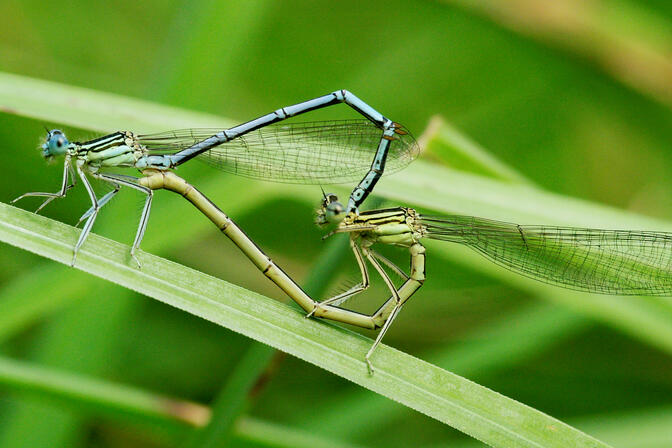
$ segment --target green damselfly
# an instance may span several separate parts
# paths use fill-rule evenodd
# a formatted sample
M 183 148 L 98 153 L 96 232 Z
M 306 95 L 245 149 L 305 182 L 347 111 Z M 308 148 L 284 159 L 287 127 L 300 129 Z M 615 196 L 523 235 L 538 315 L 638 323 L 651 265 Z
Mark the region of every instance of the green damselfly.
M 392 294 L 378 310 L 367 316 L 361 316 L 356 325 L 381 329 L 374 343 L 365 358 L 370 371 L 372 367 L 370 357 L 403 306 L 425 281 L 425 248 L 420 241 L 424 238 L 446 241 L 470 247 L 500 266 L 533 279 L 566 288 L 600 294 L 666 296 L 672 295 L 672 233 L 647 231 L 611 230 L 551 226 L 527 226 L 463 215 L 428 216 L 410 208 L 400 207 L 359 212 L 347 210 L 334 194 L 325 194 L 315 222 L 322 227 L 331 224 L 337 226 L 327 236 L 336 233 L 350 233 L 350 244 L 362 276 L 362 282 L 343 293 L 319 303 L 309 315 L 328 316 L 327 307 L 336 307 L 369 287 L 369 276 L 365 261 L 370 263 L 382 278 Z M 410 253 L 410 270 L 408 274 L 371 248 L 375 243 L 407 248 Z M 385 270 L 383 264 L 404 279 L 398 288 Z

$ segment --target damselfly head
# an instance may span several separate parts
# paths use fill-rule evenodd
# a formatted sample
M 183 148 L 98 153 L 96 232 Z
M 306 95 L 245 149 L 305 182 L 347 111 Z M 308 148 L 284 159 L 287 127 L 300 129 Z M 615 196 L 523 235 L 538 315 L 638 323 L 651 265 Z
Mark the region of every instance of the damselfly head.
M 47 131 L 46 141 L 42 145 L 42 154 L 45 159 L 51 159 L 52 157 L 65 154 L 70 143 L 63 132 L 57 129 Z
M 316 225 L 323 226 L 329 224 L 338 224 L 346 217 L 345 208 L 338 200 L 337 195 L 331 193 L 323 194 L 323 198 L 321 205 L 316 214 Z

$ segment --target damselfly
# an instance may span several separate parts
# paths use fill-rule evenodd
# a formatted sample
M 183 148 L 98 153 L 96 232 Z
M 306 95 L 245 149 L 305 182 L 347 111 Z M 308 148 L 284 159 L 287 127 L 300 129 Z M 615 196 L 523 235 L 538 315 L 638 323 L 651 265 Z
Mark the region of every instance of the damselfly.
M 318 225 L 335 224 L 335 229 L 330 233 L 350 233 L 350 244 L 362 276 L 362 282 L 345 292 L 319 303 L 309 315 L 329 317 L 329 307 L 336 307 L 368 287 L 369 279 L 366 260 L 374 267 L 391 292 L 391 297 L 373 314 L 359 317 L 356 324 L 366 328 L 381 328 L 373 345 L 365 357 L 368 367 L 372 371 L 370 357 L 404 304 L 425 282 L 425 249 L 419 240 L 426 238 L 452 242 L 468 246 L 502 267 L 540 281 L 575 290 L 603 294 L 665 296 L 672 295 L 672 233 L 647 231 L 607 230 L 549 226 L 526 226 L 463 215 L 425 216 L 410 208 L 399 207 L 361 212 L 350 212 L 339 203 L 335 194 L 325 195 L 317 217 Z M 410 271 L 407 275 L 403 270 L 371 248 L 375 243 L 406 247 L 410 252 Z M 405 281 L 397 288 L 382 265 L 395 272 Z
M 93 206 L 79 218 L 86 221 L 73 251 L 72 266 L 76 263 L 77 254 L 90 232 L 99 211 L 123 187 L 134 189 L 147 195 L 130 256 L 141 266 L 136 254 L 145 231 L 152 203 L 152 190 L 136 177 L 105 172 L 108 168 L 127 167 L 150 173 L 169 171 L 197 156 L 207 162 L 224 170 L 245 176 L 282 182 L 328 184 L 360 181 L 352 191 L 347 209 L 355 212 L 368 195 L 385 170 L 389 172 L 403 168 L 418 155 L 418 147 L 413 138 L 402 126 L 388 119 L 348 91 L 340 90 L 327 95 L 280 109 L 243 124 L 226 130 L 204 129 L 190 129 L 143 135 L 127 131 L 120 131 L 81 143 L 69 141 L 61 130 L 48 131 L 46 141 L 42 146 L 44 157 L 48 159 L 58 156 L 65 156 L 61 189 L 55 193 L 37 192 L 26 193 L 15 199 L 12 203 L 29 196 L 47 197 L 36 213 L 54 199 L 64 197 L 79 176 L 89 196 Z M 285 123 L 281 125 L 269 126 L 294 116 L 333 105 L 344 102 L 365 118 L 361 120 L 303 123 Z M 98 199 L 88 179 L 88 176 L 112 184 L 113 190 Z

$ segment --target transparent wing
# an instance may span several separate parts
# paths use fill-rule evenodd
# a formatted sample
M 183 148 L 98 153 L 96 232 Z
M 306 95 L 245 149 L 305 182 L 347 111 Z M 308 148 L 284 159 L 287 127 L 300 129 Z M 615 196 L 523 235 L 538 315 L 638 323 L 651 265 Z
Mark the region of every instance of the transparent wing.
M 229 141 L 198 156 L 203 161 L 225 171 L 248 177 L 291 183 L 328 184 L 360 181 L 370 167 L 382 136 L 382 130 L 368 120 L 345 120 L 322 122 L 287 123 L 266 127 Z M 221 129 L 189 129 L 139 136 L 139 140 L 150 152 L 163 153 L 177 152 L 217 133 Z M 418 156 L 419 148 L 413 137 L 405 128 L 400 127 L 391 143 L 385 168 L 385 174 L 401 170 Z
M 464 244 L 478 251 L 497 264 L 513 271 L 541 281 L 578 290 L 607 294 L 630 295 L 672 295 L 672 233 L 641 231 L 607 230 L 546 226 L 526 226 L 466 216 L 445 216 L 441 217 L 421 216 L 421 222 L 426 228 L 426 237 Z

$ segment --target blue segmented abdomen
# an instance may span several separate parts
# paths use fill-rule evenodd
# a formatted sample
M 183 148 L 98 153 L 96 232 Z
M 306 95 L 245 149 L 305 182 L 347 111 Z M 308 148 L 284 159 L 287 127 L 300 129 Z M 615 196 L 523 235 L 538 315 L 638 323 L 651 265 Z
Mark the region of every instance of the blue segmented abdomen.
M 259 129 L 220 144 L 198 155 L 198 159 L 221 170 L 248 177 L 279 182 L 309 184 L 330 184 L 358 182 L 374 168 L 384 167 L 386 175 L 405 167 L 418 156 L 419 148 L 413 136 L 404 128 L 396 124 L 388 131 L 389 139 L 382 139 L 384 130 L 367 119 L 336 121 L 288 123 L 284 122 Z M 138 142 L 149 152 L 148 161 L 162 162 L 151 157 L 158 155 L 171 155 L 220 133 L 222 129 L 188 129 L 155 134 L 138 136 Z M 381 138 L 389 147 L 381 157 L 380 150 Z

